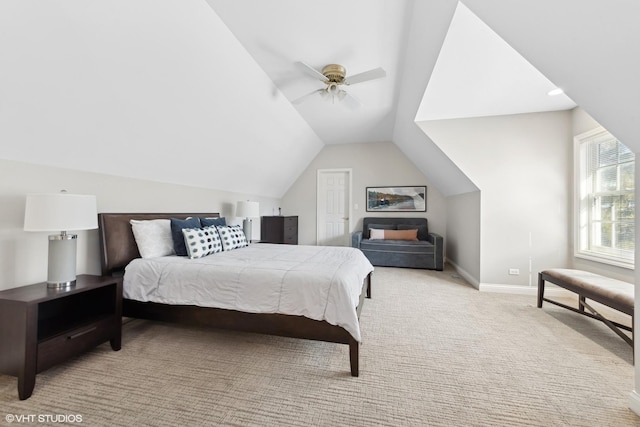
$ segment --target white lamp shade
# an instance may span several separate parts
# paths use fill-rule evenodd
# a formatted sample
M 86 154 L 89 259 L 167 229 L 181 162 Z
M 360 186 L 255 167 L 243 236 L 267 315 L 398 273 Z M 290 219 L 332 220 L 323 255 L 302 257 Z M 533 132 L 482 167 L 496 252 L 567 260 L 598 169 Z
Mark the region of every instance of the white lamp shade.
M 236 209 L 236 216 L 239 217 L 249 218 L 252 217 L 260 217 L 259 210 L 259 202 L 243 201 L 238 201 Z
M 24 231 L 62 231 L 94 229 L 98 228 L 97 219 L 97 205 L 95 196 L 63 193 L 56 193 L 52 194 L 28 194 L 26 201 L 24 227 Z

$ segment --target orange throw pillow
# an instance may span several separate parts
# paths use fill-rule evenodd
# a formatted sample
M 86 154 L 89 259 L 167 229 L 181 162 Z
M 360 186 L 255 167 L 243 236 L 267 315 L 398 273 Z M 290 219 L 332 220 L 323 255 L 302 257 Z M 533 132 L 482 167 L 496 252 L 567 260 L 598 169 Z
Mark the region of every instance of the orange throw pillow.
M 417 229 L 401 230 L 385 230 L 371 229 L 371 235 L 370 240 L 382 239 L 389 240 L 405 240 L 416 241 L 418 240 L 417 235 L 418 231 Z
M 416 241 L 418 240 L 417 235 L 418 229 L 410 229 L 408 230 L 384 230 L 384 239 L 401 240 L 409 240 Z

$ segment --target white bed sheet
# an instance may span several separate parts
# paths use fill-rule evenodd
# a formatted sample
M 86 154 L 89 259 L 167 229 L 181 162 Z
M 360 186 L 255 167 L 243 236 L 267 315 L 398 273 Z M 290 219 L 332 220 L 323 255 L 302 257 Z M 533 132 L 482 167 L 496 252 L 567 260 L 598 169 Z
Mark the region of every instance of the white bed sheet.
M 174 256 L 146 259 L 135 259 L 125 268 L 123 296 L 129 299 L 179 305 L 193 305 L 226 309 L 255 313 L 275 313 L 303 316 L 343 327 L 360 343 L 361 337 L 356 309 L 362 289 L 363 281 L 374 268 L 361 251 L 355 248 L 268 244 L 258 243 L 247 247 L 211 255 L 198 259 Z

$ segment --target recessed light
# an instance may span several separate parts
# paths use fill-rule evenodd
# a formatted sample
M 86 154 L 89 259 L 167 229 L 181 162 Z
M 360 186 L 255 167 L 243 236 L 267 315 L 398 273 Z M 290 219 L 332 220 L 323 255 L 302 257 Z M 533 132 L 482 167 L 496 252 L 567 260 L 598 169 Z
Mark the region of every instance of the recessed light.
M 559 88 L 555 88 L 555 89 L 549 91 L 548 94 L 550 96 L 556 96 L 561 94 L 564 93 L 563 89 Z

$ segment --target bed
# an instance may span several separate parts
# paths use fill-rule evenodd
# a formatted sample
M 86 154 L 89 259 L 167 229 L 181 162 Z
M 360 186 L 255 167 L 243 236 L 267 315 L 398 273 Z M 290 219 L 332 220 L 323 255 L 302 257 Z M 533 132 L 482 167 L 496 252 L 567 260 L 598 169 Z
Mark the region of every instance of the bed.
M 199 305 L 199 302 L 169 303 L 158 297 L 153 301 L 143 296 L 151 292 L 137 290 L 125 291 L 123 303 L 123 316 L 127 317 L 203 326 L 344 344 L 349 345 L 350 371 L 352 376 L 359 376 L 359 347 L 360 343 L 359 318 L 365 297 L 371 299 L 371 268 L 366 274 L 360 273 L 358 277 L 357 292 L 351 291 L 353 316 L 349 313 L 336 320 L 336 318 L 317 320 L 318 314 L 308 313 L 304 315 L 280 313 L 272 307 L 264 310 L 272 312 L 257 312 L 252 308 L 248 310 L 228 307 L 223 304 L 223 308 Z M 124 276 L 125 290 L 136 268 L 154 271 L 160 261 L 171 264 L 162 268 L 178 269 L 194 260 L 176 256 L 163 260 L 141 260 L 129 220 L 142 220 L 199 217 L 218 218 L 218 213 L 101 213 L 98 217 L 102 275 Z M 317 260 L 314 250 L 322 252 L 322 256 L 339 257 L 339 253 L 332 253 L 333 249 L 340 250 L 356 250 L 352 248 L 326 248 L 312 246 L 272 245 L 259 243 L 233 251 L 236 258 L 215 257 L 222 254 L 215 254 L 200 259 L 198 265 L 204 269 L 215 269 L 220 273 L 224 267 L 220 265 L 210 266 L 204 264 L 220 260 L 234 268 L 240 263 L 262 266 L 281 262 L 264 259 L 248 261 L 253 252 L 259 256 L 271 246 L 277 246 L 275 255 L 266 256 L 283 257 L 288 262 L 293 257 L 312 257 Z M 254 274 L 249 276 L 251 283 L 243 283 L 244 287 L 254 286 L 259 290 L 273 282 L 273 276 L 280 274 L 276 271 L 262 270 L 264 281 Z M 287 273 L 288 281 L 293 277 L 299 277 L 301 281 L 314 280 L 314 268 L 299 267 L 294 275 Z M 340 306 L 346 305 L 342 297 L 332 296 Z M 334 289 L 333 285 L 321 285 L 321 288 Z M 305 279 L 301 270 L 309 270 Z M 353 282 L 353 272 L 346 280 Z M 356 323 L 343 319 L 354 317 Z M 174 286 L 180 286 L 179 279 Z M 239 274 L 233 271 L 227 274 Z

